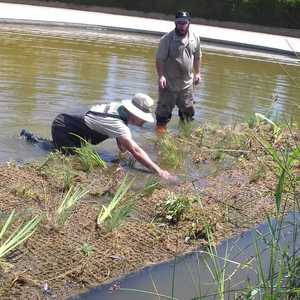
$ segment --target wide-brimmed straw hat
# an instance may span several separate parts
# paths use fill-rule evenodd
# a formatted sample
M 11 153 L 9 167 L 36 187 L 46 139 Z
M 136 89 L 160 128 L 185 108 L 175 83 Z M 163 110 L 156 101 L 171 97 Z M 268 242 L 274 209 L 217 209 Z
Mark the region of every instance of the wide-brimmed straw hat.
M 122 105 L 131 113 L 137 117 L 147 122 L 153 123 L 154 119 L 151 112 L 151 108 L 153 105 L 153 99 L 149 96 L 145 94 L 141 93 L 138 93 L 133 96 L 133 98 L 129 100 L 125 100 L 121 101 Z

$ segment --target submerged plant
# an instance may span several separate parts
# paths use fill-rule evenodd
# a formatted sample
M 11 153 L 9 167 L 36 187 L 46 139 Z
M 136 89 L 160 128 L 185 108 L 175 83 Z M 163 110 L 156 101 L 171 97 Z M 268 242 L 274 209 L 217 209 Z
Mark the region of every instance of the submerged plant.
M 79 157 L 81 163 L 84 170 L 88 172 L 92 170 L 95 167 L 105 168 L 107 167 L 105 162 L 98 154 L 90 143 L 79 136 L 77 134 L 76 137 L 80 138 L 82 146 L 79 148 L 74 148 L 73 150 Z
M 56 218 L 57 224 L 62 225 L 64 225 L 67 220 L 75 207 L 79 200 L 89 192 L 88 190 L 77 187 L 71 186 L 64 198 L 60 206 L 59 207 L 56 212 Z
M 16 247 L 28 239 L 35 231 L 40 221 L 40 217 L 37 216 L 32 219 L 28 221 L 23 227 L 22 224 L 16 229 L 10 235 L 7 239 L 4 239 L 5 234 L 7 233 L 12 223 L 13 218 L 15 213 L 14 209 L 10 215 L 2 226 L 0 233 L 0 264 L 6 258 L 4 257 L 16 248 Z
M 176 168 L 174 169 L 178 168 L 182 165 L 183 161 L 183 151 L 177 146 L 176 141 L 171 135 L 167 134 L 165 134 L 159 141 L 159 154 L 161 163 L 169 167 Z
M 113 198 L 107 207 L 103 205 L 99 214 L 97 218 L 97 226 L 102 227 L 108 226 L 106 227 L 110 229 L 115 228 L 114 225 L 119 225 L 123 219 L 127 217 L 129 212 L 132 208 L 132 204 L 130 203 L 120 206 L 120 203 L 131 186 L 134 180 L 134 178 L 130 181 L 128 181 L 128 176 L 126 175 L 121 184 L 117 190 Z

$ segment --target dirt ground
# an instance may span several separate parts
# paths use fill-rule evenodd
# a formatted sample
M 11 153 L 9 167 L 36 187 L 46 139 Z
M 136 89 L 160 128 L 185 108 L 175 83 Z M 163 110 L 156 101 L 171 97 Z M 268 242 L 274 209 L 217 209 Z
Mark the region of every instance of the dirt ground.
M 276 182 L 276 174 L 273 162 L 254 136 L 261 135 L 279 149 L 283 143 L 290 143 L 289 138 L 296 139 L 287 131 L 274 140 L 272 129 L 268 127 L 261 129 L 237 128 L 223 129 L 199 129 L 194 132 L 192 138 L 176 137 L 178 144 L 190 145 L 186 157 L 190 159 L 195 169 L 203 168 L 217 161 L 226 161 L 229 155 L 234 163 L 225 164 L 209 176 L 183 180 L 177 185 L 159 184 L 152 193 L 146 193 L 141 184 L 134 185 L 127 194 L 126 199 L 134 199 L 135 209 L 121 226 L 111 232 L 96 226 L 97 216 L 103 204 L 107 204 L 113 196 L 127 171 L 117 164 L 104 169 L 96 168 L 89 172 L 84 172 L 76 157 L 65 157 L 58 154 L 51 155 L 42 163 L 19 166 L 13 163 L 8 163 L 0 166 L 0 224 L 15 209 L 17 213 L 16 223 L 27 220 L 36 215 L 42 216 L 42 220 L 34 234 L 24 243 L 6 257 L 7 266 L 0 263 L 0 299 L 65 299 L 70 296 L 107 282 L 111 282 L 122 275 L 149 265 L 172 259 L 176 255 L 188 252 L 198 247 L 205 247 L 207 240 L 205 227 L 209 226 L 212 230 L 215 241 L 219 242 L 262 222 L 267 214 L 271 215 L 275 212 L 274 193 Z M 72 183 L 84 187 L 90 191 L 79 203 L 65 224 L 59 226 L 55 221 L 55 212 L 66 192 L 66 170 L 71 171 Z M 169 222 L 163 215 L 163 205 L 171 193 L 189 200 L 190 205 L 176 222 Z M 136 173 L 136 183 L 141 175 Z

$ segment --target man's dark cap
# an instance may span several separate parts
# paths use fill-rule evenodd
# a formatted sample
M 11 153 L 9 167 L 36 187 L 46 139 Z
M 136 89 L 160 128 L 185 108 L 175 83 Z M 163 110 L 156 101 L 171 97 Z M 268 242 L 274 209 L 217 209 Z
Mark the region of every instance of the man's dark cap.
M 184 20 L 191 21 L 191 14 L 189 12 L 185 11 L 181 11 L 183 10 L 179 11 L 178 11 L 175 16 L 175 21 L 178 20 Z

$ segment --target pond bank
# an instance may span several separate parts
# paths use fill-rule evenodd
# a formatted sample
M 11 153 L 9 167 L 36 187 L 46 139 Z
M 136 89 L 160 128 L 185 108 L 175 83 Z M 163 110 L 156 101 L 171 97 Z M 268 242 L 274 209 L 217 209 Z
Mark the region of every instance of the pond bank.
M 52 297 L 62 299 L 103 283 L 112 281 L 122 275 L 149 265 L 172 259 L 176 255 L 185 253 L 207 244 L 207 234 L 205 228 L 209 227 L 217 243 L 262 222 L 267 216 L 275 213 L 274 195 L 277 179 L 273 159 L 259 141 L 267 141 L 276 149 L 283 147 L 293 148 L 295 140 L 299 144 L 299 130 L 293 129 L 293 135 L 287 127 L 274 134 L 273 125 L 262 123 L 256 125 L 252 123 L 223 128 L 212 126 L 195 129 L 192 133 L 182 132 L 171 137 L 176 143 L 177 151 L 183 151 L 184 160 L 199 166 L 199 169 L 206 168 L 211 164 L 219 163 L 219 167 L 209 176 L 202 178 L 178 171 L 183 182 L 176 186 L 170 186 L 153 180 L 151 185 L 140 186 L 138 179 L 125 198 L 124 202 L 133 201 L 135 207 L 121 225 L 111 230 L 109 226 L 97 226 L 97 217 L 103 204 L 107 204 L 112 199 L 127 170 L 118 165 L 112 166 L 105 169 L 94 168 L 87 172 L 77 157 L 64 157 L 58 154 L 51 154 L 45 162 L 22 166 L 9 163 L 1 166 L 0 202 L 1 220 L 15 208 L 17 212 L 16 224 L 35 215 L 43 216 L 38 228 L 27 242 L 18 247 L 17 251 L 12 252 L 5 258 L 8 264 L 0 265 L 4 271 L 0 280 L 0 296 L 4 299 Z M 71 184 L 79 186 L 89 191 L 69 215 L 63 225 L 57 222 L 57 209 Z M 161 164 L 167 164 L 171 167 L 170 155 L 164 156 L 164 147 L 169 145 L 170 139 L 166 136 L 155 141 Z M 185 206 L 179 213 L 178 207 L 165 206 L 173 200 L 181 200 L 175 203 Z M 181 157 L 178 152 L 173 158 Z M 286 206 L 287 211 L 290 203 L 287 201 Z

